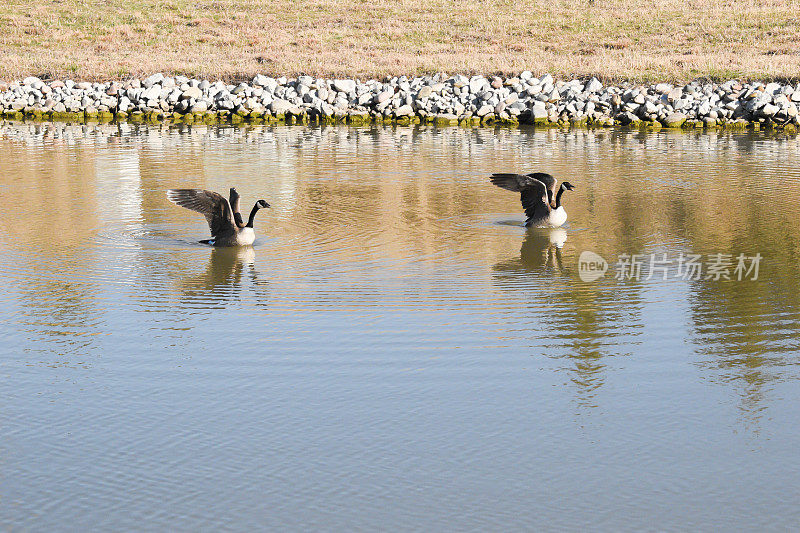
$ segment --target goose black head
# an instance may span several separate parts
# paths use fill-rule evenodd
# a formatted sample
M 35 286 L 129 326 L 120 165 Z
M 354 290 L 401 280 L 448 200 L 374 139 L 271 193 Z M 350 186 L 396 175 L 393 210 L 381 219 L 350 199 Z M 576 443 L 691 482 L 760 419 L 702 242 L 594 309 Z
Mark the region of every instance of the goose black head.
M 259 208 L 270 208 L 271 206 L 265 200 L 261 199 L 262 200 L 258 200 L 256 204 Z
M 563 182 L 561 186 L 562 189 L 571 191 L 575 189 L 575 187 L 571 184 L 568 182 Z

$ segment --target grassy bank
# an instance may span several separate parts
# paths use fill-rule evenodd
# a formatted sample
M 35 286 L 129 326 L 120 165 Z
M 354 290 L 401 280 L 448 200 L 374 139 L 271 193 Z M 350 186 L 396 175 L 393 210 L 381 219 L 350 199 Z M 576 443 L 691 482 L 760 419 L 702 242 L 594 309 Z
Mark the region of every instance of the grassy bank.
M 0 5 L 0 80 L 32 75 L 94 80 L 146 75 L 158 71 L 217 79 L 250 78 L 256 73 L 375 77 L 443 71 L 451 73 L 514 73 L 527 69 L 536 73 L 549 72 L 563 77 L 597 75 L 605 80 L 675 81 L 697 78 L 800 78 L 800 1 L 648 0 L 541 1 L 519 0 L 368 0 L 8 0 Z

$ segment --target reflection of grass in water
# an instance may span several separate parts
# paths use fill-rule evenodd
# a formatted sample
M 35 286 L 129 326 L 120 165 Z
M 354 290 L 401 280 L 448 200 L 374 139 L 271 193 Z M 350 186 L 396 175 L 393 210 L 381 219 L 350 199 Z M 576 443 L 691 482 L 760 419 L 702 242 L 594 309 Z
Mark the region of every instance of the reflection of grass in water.
M 703 76 L 796 77 L 800 63 L 794 44 L 798 40 L 797 2 L 734 2 L 715 0 L 647 2 L 643 0 L 572 0 L 541 2 L 422 0 L 364 2 L 360 0 L 312 0 L 264 2 L 253 0 L 159 0 L 113 0 L 89 5 L 84 0 L 14 0 L 0 5 L 0 25 L 5 29 L 0 41 L 6 55 L 0 67 L 0 79 L 46 72 L 54 76 L 71 75 L 82 78 L 140 75 L 163 71 L 210 77 L 252 76 L 256 72 L 367 76 L 448 72 L 518 72 L 524 69 L 567 76 L 596 74 L 612 78 L 649 79 Z
M 47 356 L 58 357 L 67 355 L 84 356 L 90 353 L 97 343 L 97 337 L 102 320 L 98 318 L 96 311 L 96 288 L 92 284 L 60 280 L 39 279 L 32 276 L 26 279 L 23 299 L 25 303 L 20 321 L 24 329 L 37 334 L 34 341 L 26 351 L 42 357 Z M 56 364 L 52 361 L 43 361 L 42 364 Z
M 493 275 L 497 283 L 539 316 L 542 322 L 536 328 L 520 334 L 538 346 L 531 356 L 553 358 L 562 362 L 559 371 L 569 376 L 564 385 L 575 387 L 575 400 L 580 409 L 596 407 L 596 395 L 606 382 L 609 358 L 631 355 L 631 345 L 638 342 L 637 337 L 642 334 L 640 319 L 642 306 L 638 286 L 601 282 L 591 285 L 581 283 L 569 266 L 577 261 L 573 249 L 564 256 L 551 235 L 562 229 L 531 228 L 526 231 L 518 256 L 494 264 Z
M 169 138 L 155 135 L 156 130 L 185 133 L 163 151 L 142 150 L 138 162 L 142 180 L 142 211 L 147 214 L 147 229 L 192 225 L 198 238 L 208 237 L 201 221 L 166 206 L 163 192 L 176 168 L 186 175 L 187 186 L 211 187 L 214 177 L 242 169 L 204 156 L 210 142 L 227 155 L 237 154 L 244 138 L 251 160 L 232 158 L 256 174 L 274 176 L 274 181 L 248 179 L 250 191 L 281 189 L 292 191 L 258 235 L 262 243 L 273 234 L 291 246 L 349 225 L 370 237 L 369 247 L 344 246 L 329 255 L 339 262 L 381 261 L 414 258 L 415 265 L 438 270 L 444 256 L 471 270 L 484 261 L 502 298 L 527 309 L 526 330 L 514 336 L 542 347 L 536 316 L 547 315 L 548 349 L 532 349 L 531 354 L 554 353 L 572 375 L 564 382 L 579 389 L 575 396 L 590 402 L 614 363 L 645 335 L 637 318 L 643 314 L 637 284 L 607 281 L 575 286 L 577 253 L 592 249 L 609 260 L 621 253 L 649 253 L 656 242 L 700 254 L 761 252 L 765 259 L 760 282 L 682 284 L 690 313 L 676 327 L 694 332 L 683 352 L 698 365 L 699 378 L 724 384 L 740 402 L 743 412 L 759 413 L 775 399 L 770 392 L 775 383 L 796 378 L 798 314 L 800 307 L 800 240 L 796 231 L 800 208 L 792 199 L 800 189 L 795 163 L 800 151 L 796 139 L 741 134 L 639 133 L 608 131 L 442 131 L 419 129 L 400 137 L 395 129 L 307 128 L 140 128 L 147 137 L 130 137 L 133 147 Z M 0 158 L 0 174 L 12 176 L 27 200 L 20 203 L 12 194 L 0 199 L 7 216 L 1 238 L 29 245 L 44 231 L 40 225 L 8 224 L 45 211 L 53 222 L 39 252 L 67 260 L 87 238 L 87 213 L 96 213 L 92 160 L 51 143 L 53 130 L 99 147 L 120 134 L 116 126 L 102 126 L 94 134 L 78 126 L 48 125 L 3 129 L 4 139 L 45 141 L 40 165 L 20 166 L 25 154 L 11 142 L 10 157 Z M 549 167 L 561 179 L 568 170 L 582 187 L 568 203 L 571 223 L 586 229 L 570 229 L 560 266 L 548 240 L 527 239 L 526 230 L 501 223 L 521 214 L 518 196 L 502 193 L 488 183 L 487 173 L 497 164 L 509 169 Z M 221 305 L 236 305 L 243 294 L 247 305 L 269 305 L 264 292 L 248 277 L 251 269 L 234 259 L 214 261 L 209 249 L 209 266 L 192 279 L 192 297 L 207 304 L 219 289 Z M 185 268 L 194 262 L 172 252 L 167 260 L 176 278 L 185 279 Z M 266 274 L 271 268 L 270 246 L 264 245 L 259 265 Z M 148 234 L 145 248 L 159 248 L 161 240 Z M 455 179 L 438 171 L 443 168 L 462 169 Z M 332 171 L 326 154 L 336 154 L 338 164 Z M 275 154 L 282 164 L 272 163 L 264 154 Z M 71 292 L 90 301 L 91 297 L 72 287 Z M 409 136 L 420 149 L 407 150 Z M 379 168 L 364 162 L 380 161 Z
M 739 397 L 739 408 L 744 424 L 755 431 L 769 404 L 770 393 L 777 383 L 798 379 L 800 343 L 797 339 L 800 326 L 800 291 L 795 281 L 800 274 L 796 258 L 800 255 L 800 244 L 794 236 L 785 234 L 792 224 L 782 223 L 780 229 L 770 230 L 762 221 L 766 219 L 760 211 L 772 208 L 773 203 L 751 202 L 745 208 L 749 211 L 740 215 L 753 221 L 751 230 L 737 235 L 729 250 L 717 248 L 714 252 L 733 253 L 743 249 L 751 253 L 758 251 L 763 257 L 758 281 L 700 281 L 691 283 L 690 307 L 692 338 L 695 350 L 698 355 L 697 365 L 704 370 L 702 376 L 710 381 L 731 387 Z M 711 250 L 711 243 L 699 244 Z

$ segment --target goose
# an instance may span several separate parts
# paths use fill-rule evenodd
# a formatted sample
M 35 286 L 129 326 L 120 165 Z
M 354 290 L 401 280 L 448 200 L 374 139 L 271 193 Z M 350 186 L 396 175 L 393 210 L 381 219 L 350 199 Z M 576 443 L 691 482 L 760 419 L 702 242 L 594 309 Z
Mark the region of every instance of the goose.
M 491 175 L 490 180 L 496 186 L 512 191 L 521 193 L 521 201 L 527 216 L 525 227 L 559 227 L 567 221 L 567 214 L 561 203 L 562 194 L 565 190 L 574 191 L 574 186 L 566 181 L 562 183 L 555 198 L 554 204 L 550 200 L 550 196 L 555 190 L 556 181 L 553 176 L 543 173 L 535 173 L 527 175 L 504 173 L 496 173 Z
M 236 217 L 234 213 L 238 211 L 239 197 L 235 189 L 231 188 L 231 195 L 236 211 L 231 208 L 231 202 L 216 192 L 200 189 L 171 189 L 167 191 L 167 198 L 172 202 L 180 206 L 203 214 L 208 222 L 212 237 L 213 238 L 199 241 L 214 246 L 242 246 L 251 245 L 255 239 L 253 224 L 256 213 L 262 208 L 267 208 L 271 206 L 264 200 L 258 200 L 251 211 L 247 223 L 240 226 L 242 216 Z

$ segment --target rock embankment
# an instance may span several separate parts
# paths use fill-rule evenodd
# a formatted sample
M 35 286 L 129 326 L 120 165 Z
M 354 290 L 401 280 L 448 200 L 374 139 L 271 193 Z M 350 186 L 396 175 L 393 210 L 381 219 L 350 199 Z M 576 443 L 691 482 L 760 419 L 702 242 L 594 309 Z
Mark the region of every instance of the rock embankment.
M 646 85 L 626 83 L 606 87 L 597 79 L 563 81 L 548 74 L 538 77 L 527 71 L 515 77 L 453 76 L 398 77 L 387 80 L 324 79 L 307 76 L 274 78 L 258 74 L 250 83 L 231 84 L 155 74 L 145 79 L 93 83 L 68 80 L 44 81 L 35 77 L 9 83 L 0 82 L 0 116 L 52 120 L 146 120 L 314 123 L 434 123 L 438 125 L 512 125 L 516 124 L 663 127 L 731 127 L 766 126 L 795 130 L 799 126 L 800 84 L 728 81 L 721 83 L 695 81 L 677 86 L 665 83 Z

